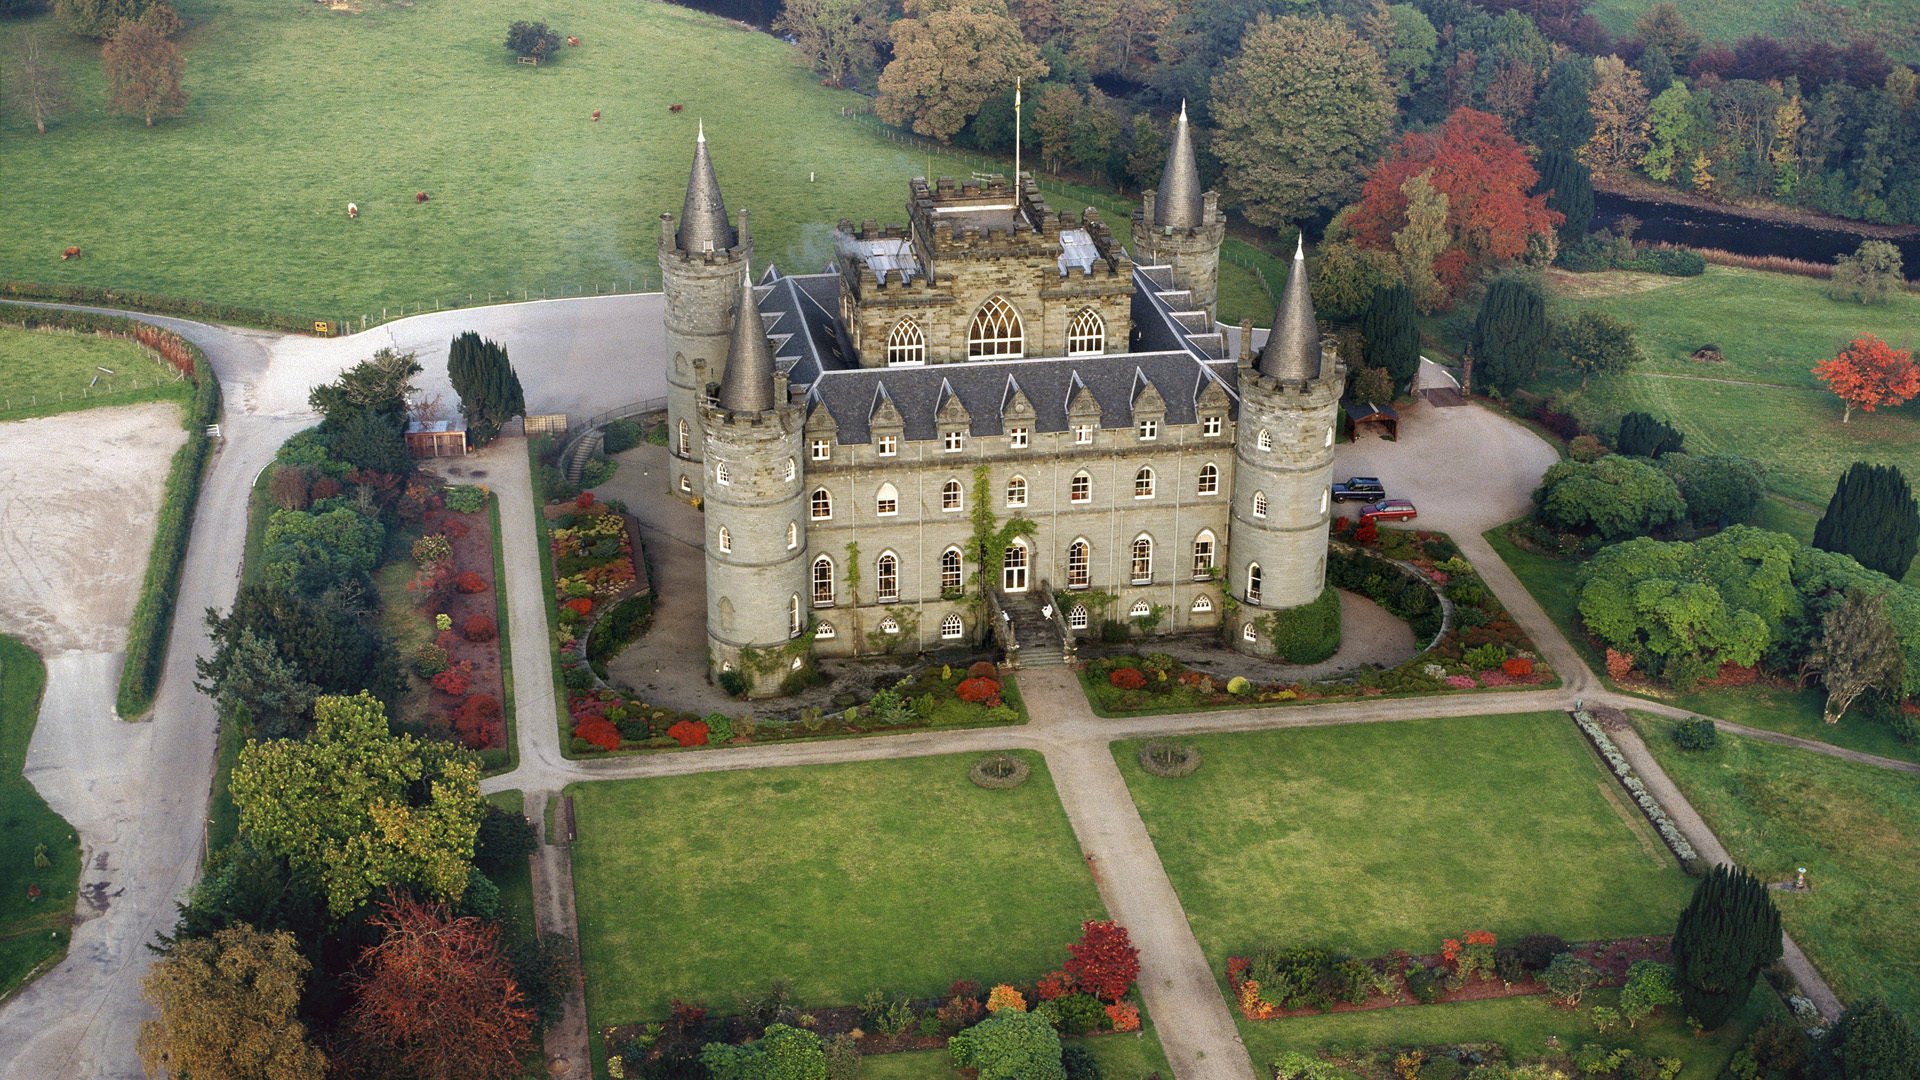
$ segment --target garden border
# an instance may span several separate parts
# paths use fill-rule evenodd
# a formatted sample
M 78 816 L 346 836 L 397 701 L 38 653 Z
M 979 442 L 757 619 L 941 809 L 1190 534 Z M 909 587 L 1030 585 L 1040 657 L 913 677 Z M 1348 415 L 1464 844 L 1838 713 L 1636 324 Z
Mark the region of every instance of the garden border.
M 1592 746 L 1609 763 L 1611 776 L 1630 794 L 1681 865 L 1690 875 L 1704 869 L 1699 855 L 1634 771 L 1633 767 L 1587 710 L 1576 708 L 1568 713 Z
M 1417 567 L 1405 561 L 1389 558 L 1363 546 L 1329 538 L 1329 547 L 1346 554 L 1367 558 L 1392 567 L 1404 576 L 1412 578 L 1428 588 L 1439 602 L 1441 610 L 1441 624 L 1434 634 L 1414 655 L 1418 657 L 1432 650 L 1453 629 L 1454 617 L 1453 603 L 1445 594 L 1444 590 Z M 1403 618 L 1401 620 L 1411 626 L 1411 622 Z M 1372 597 L 1366 597 L 1371 601 L 1380 603 Z

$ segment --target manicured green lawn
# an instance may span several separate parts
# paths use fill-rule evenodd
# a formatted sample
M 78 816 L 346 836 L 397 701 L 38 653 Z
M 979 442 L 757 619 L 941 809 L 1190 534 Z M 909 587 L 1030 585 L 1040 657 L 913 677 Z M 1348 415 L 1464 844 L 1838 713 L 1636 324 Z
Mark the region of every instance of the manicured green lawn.
M 572 785 L 578 831 L 574 870 L 591 1026 L 665 1017 L 672 998 L 703 1002 L 720 1012 L 731 1011 L 733 993 L 788 978 L 798 1005 L 856 1004 L 871 990 L 932 997 L 960 977 L 985 983 L 1032 980 L 1062 961 L 1082 922 L 1104 911 L 1040 757 L 1028 755 L 1032 777 L 1018 789 L 991 792 L 970 784 L 971 755 Z
M 369 2 L 355 15 L 308 3 L 184 0 L 187 114 L 146 129 L 136 120 L 107 117 L 98 45 L 63 34 L 49 16 L 0 24 L 0 49 L 10 55 L 21 32 L 39 32 L 52 59 L 67 69 L 78 106 L 40 138 L 14 113 L 0 119 L 7 149 L 8 228 L 0 231 L 0 279 L 111 286 L 267 308 L 311 318 L 348 319 L 517 296 L 657 287 L 658 214 L 680 207 L 697 123 L 703 119 L 729 208 L 751 210 L 757 262 L 813 272 L 833 257 L 832 226 L 841 219 L 903 220 L 907 179 L 928 172 L 966 177 L 973 165 L 888 141 L 876 126 L 842 118 L 865 99 L 823 87 L 778 40 L 672 4 L 600 4 L 513 12 L 483 0 L 440 0 L 420 5 Z M 536 68 L 516 64 L 502 45 L 509 20 L 542 17 L 583 44 Z M 1247 314 L 1264 324 L 1271 310 L 1250 269 L 1222 265 L 1229 322 Z M 1062 193 L 1049 198 L 1075 213 L 1088 202 Z M 85 258 L 63 263 L 57 256 L 69 244 L 85 248 Z M 1127 218 L 1102 210 L 1123 241 Z
M 69 824 L 49 807 L 22 774 L 45 683 L 45 669 L 38 655 L 15 638 L 0 635 L 0 866 L 6 866 L 7 887 L 0 891 L 0 1001 L 10 995 L 33 973 L 59 959 L 67 950 L 80 866 L 77 838 Z M 36 853 L 43 844 L 48 867 L 36 867 Z M 37 901 L 28 898 L 30 884 L 42 890 Z
M 1147 1023 L 1138 1035 L 1116 1034 L 1066 1041 L 1086 1048 L 1099 1062 L 1103 1080 L 1143 1080 L 1156 1074 L 1164 1078 L 1173 1075 L 1152 1024 Z M 946 1050 L 937 1050 L 869 1056 L 863 1059 L 860 1071 L 861 1080 L 958 1080 L 966 1075 L 952 1067 Z
M 1666 932 L 1689 893 L 1689 881 L 1603 771 L 1568 719 L 1561 714 L 1523 714 L 1213 736 L 1191 739 L 1204 755 L 1199 772 L 1179 781 L 1152 777 L 1137 765 L 1138 742 L 1116 743 L 1114 750 L 1202 948 L 1218 973 L 1229 955 L 1263 946 L 1316 946 L 1366 957 L 1393 951 L 1437 952 L 1441 939 L 1484 928 L 1508 940 L 1538 930 L 1577 940 Z
M 1829 299 L 1823 280 L 1711 266 L 1702 277 L 1656 280 L 1640 274 L 1554 275 L 1557 310 L 1603 310 L 1637 327 L 1647 361 L 1625 377 L 1597 380 L 1579 398 L 1574 410 L 1584 422 L 1601 427 L 1624 412 L 1640 409 L 1669 420 L 1686 433 L 1688 450 L 1739 452 L 1766 465 L 1769 490 L 1823 509 L 1843 469 L 1858 459 L 1896 465 L 1920 479 L 1920 415 L 1912 407 L 1861 415 L 1843 424 L 1841 403 L 1812 377 L 1811 368 L 1863 332 L 1871 332 L 1900 347 L 1920 340 L 1920 295 L 1898 294 L 1886 305 L 1868 306 Z M 1688 356 L 1708 342 L 1719 345 L 1727 362 L 1701 365 Z
M 1736 861 L 1767 881 L 1788 880 L 1801 865 L 1808 869 L 1811 892 L 1775 894 L 1785 928 L 1806 951 L 1844 1002 L 1877 994 L 1911 1017 L 1920 1016 L 1920 919 L 1915 919 L 1915 897 L 1920 894 L 1920 787 L 1911 776 L 1724 734 L 1715 750 L 1682 753 L 1668 740 L 1665 721 L 1638 714 L 1633 718 L 1660 760 Z
M 1730 45 L 1744 37 L 1760 33 L 1789 38 L 1795 30 L 1813 29 L 1821 36 L 1843 38 L 1852 33 L 1876 41 L 1894 57 L 1913 62 L 1920 39 L 1920 19 L 1912 5 L 1861 0 L 1835 0 L 1817 5 L 1791 0 L 1676 0 L 1678 9 L 1691 26 L 1712 41 Z M 1623 37 L 1631 33 L 1634 23 L 1659 0 L 1594 0 L 1586 8 L 1609 32 Z
M 5 372 L 5 385 L 0 387 L 0 420 L 12 420 L 110 404 L 121 405 L 161 400 L 189 401 L 194 390 L 191 381 L 177 378 L 174 372 L 135 342 L 101 335 L 27 329 L 0 324 L 0 372 Z

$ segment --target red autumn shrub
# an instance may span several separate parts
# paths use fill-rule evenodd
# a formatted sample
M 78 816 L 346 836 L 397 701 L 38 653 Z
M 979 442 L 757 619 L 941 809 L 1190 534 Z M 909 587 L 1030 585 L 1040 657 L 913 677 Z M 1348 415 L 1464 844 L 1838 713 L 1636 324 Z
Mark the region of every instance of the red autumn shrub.
M 311 500 L 318 501 L 339 496 L 343 489 L 341 482 L 332 476 L 323 475 L 314 480 L 310 489 Z
M 466 697 L 471 686 L 473 667 L 471 661 L 460 661 L 432 677 L 431 684 L 435 689 L 456 697 Z
M 1370 519 L 1362 521 L 1354 532 L 1354 540 L 1361 545 L 1372 545 L 1378 541 L 1378 529 L 1376 523 Z
M 1041 1001 L 1055 1000 L 1073 993 L 1077 988 L 1074 978 L 1063 970 L 1055 970 L 1042 976 L 1036 985 L 1036 997 Z
M 1116 1032 L 1127 1032 L 1139 1030 L 1141 1023 L 1138 1008 L 1131 1003 L 1123 1002 L 1105 1006 L 1105 1013 Z
M 1605 666 L 1609 677 L 1616 681 L 1623 681 L 1633 672 L 1633 658 L 1628 654 L 1623 653 L 1608 647 L 1605 658 Z
M 695 721 L 681 720 L 670 726 L 665 733 L 683 747 L 690 747 L 706 745 L 708 741 L 708 728 L 704 721 Z
M 574 737 L 588 742 L 602 750 L 610 751 L 619 749 L 621 738 L 616 726 L 603 718 L 596 717 L 582 723 L 573 730 Z
M 587 509 L 592 507 L 595 503 L 595 495 L 590 491 L 583 491 L 575 498 L 575 506 L 579 509 Z
M 1519 678 L 1531 676 L 1533 672 L 1533 660 L 1524 657 L 1508 658 L 1502 665 L 1504 673 L 1510 677 Z
M 1124 690 L 1134 690 L 1143 689 L 1147 682 L 1143 673 L 1136 668 L 1130 667 L 1117 668 L 1109 674 L 1109 683 L 1117 688 Z
M 967 677 L 972 678 L 982 678 L 997 679 L 998 675 L 997 665 L 993 662 L 984 660 L 972 664 L 967 671 Z
M 591 613 L 593 609 L 593 600 L 589 597 L 579 597 L 566 600 L 562 606 L 573 611 L 583 617 Z
M 497 627 L 493 618 L 484 614 L 475 614 L 467 617 L 462 626 L 462 635 L 470 642 L 481 643 L 492 641 L 497 635 Z
M 456 580 L 457 591 L 464 594 L 476 594 L 487 590 L 490 586 L 486 579 L 474 571 L 468 571 L 460 574 Z
M 1116 1002 L 1123 998 L 1138 976 L 1140 969 L 1138 950 L 1132 946 L 1126 929 L 1109 919 L 1084 922 L 1082 939 L 1068 946 L 1070 957 L 1063 967 L 1066 972 L 1075 977 L 1081 988 L 1108 1002 Z
M 961 701 L 976 704 L 990 704 L 998 702 L 1001 690 L 1001 684 L 992 678 L 980 677 L 972 677 L 961 682 L 955 692 Z
M 504 738 L 504 719 L 501 703 L 491 695 L 476 694 L 468 697 L 452 717 L 454 730 L 469 749 L 479 750 L 503 744 Z

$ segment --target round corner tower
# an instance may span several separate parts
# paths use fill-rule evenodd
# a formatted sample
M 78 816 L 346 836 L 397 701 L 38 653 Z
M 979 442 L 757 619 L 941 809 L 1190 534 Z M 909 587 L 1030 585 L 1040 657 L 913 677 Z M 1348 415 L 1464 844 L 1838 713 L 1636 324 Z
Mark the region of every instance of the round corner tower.
M 669 447 L 672 456 L 667 483 L 672 494 L 687 500 L 704 496 L 702 420 L 698 409 L 708 382 L 720 380 L 726 361 L 733 305 L 739 282 L 750 266 L 752 251 L 746 213 L 742 210 L 737 233 L 730 222 L 709 154 L 702 125 L 698 135 L 683 208 L 677 227 L 671 215 L 662 213 L 658 257 L 662 275 L 668 392 Z
M 747 694 L 756 697 L 775 696 L 791 673 L 812 663 L 805 635 L 809 611 L 803 441 L 805 407 L 790 401 L 784 377 L 778 374 L 751 283 L 743 271 L 736 281 L 737 302 L 724 376 L 711 402 L 701 387 L 697 418 L 706 444 L 703 463 L 707 628 L 710 674 L 716 678 L 735 671 L 747 680 Z
M 1219 258 L 1225 231 L 1225 217 L 1219 208 L 1217 192 L 1202 192 L 1184 101 L 1158 189 L 1145 192 L 1142 207 L 1134 212 L 1132 233 L 1137 265 L 1166 265 L 1171 267 L 1175 287 L 1192 295 L 1188 310 L 1204 310 L 1211 320 L 1216 314 Z
M 1298 249 L 1268 339 L 1252 366 L 1240 369 L 1235 474 L 1229 552 L 1230 589 L 1243 606 L 1238 625 L 1230 628 L 1236 648 L 1254 655 L 1272 656 L 1273 645 L 1257 622 L 1265 612 L 1308 604 L 1324 590 L 1330 515 L 1329 502 L 1336 414 L 1347 374 L 1338 353 L 1322 341 L 1310 300 L 1303 249 Z

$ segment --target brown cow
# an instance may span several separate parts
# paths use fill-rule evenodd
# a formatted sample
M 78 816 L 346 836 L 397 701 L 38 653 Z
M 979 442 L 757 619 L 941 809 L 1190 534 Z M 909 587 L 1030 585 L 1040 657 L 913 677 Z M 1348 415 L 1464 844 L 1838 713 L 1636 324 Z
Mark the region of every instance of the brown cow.
M 65 249 L 61 257 L 63 261 L 76 259 L 82 256 L 82 249 L 77 246 L 70 246 Z

